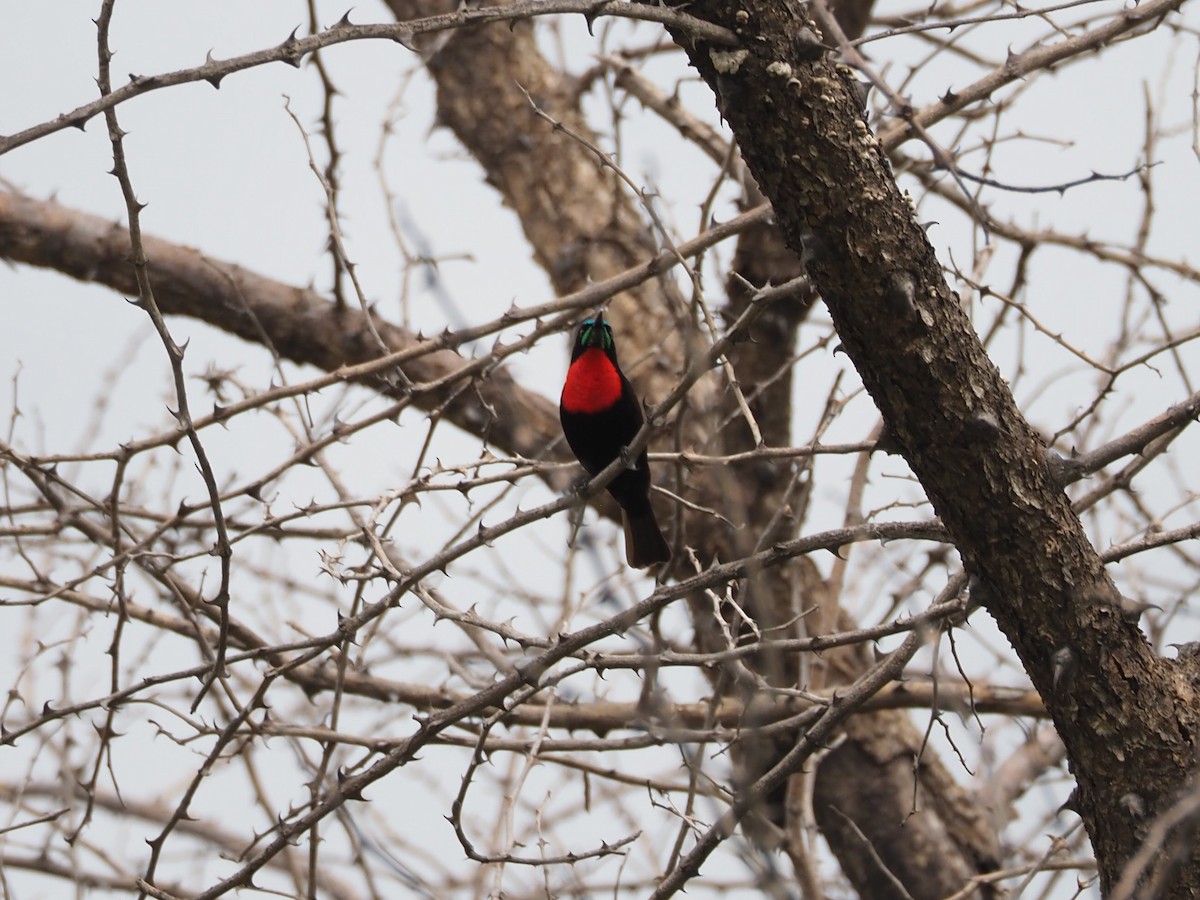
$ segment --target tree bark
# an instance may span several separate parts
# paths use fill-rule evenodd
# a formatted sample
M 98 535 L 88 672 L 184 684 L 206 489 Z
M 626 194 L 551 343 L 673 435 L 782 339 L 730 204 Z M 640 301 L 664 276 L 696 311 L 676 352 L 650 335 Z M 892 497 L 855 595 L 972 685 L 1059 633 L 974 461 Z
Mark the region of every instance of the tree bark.
M 843 871 L 862 897 L 873 900 L 915 898 L 938 900 L 961 891 L 974 877 L 996 869 L 1000 861 L 997 837 L 982 809 L 974 804 L 936 758 L 927 754 L 917 766 L 922 738 L 906 713 L 893 711 L 853 717 L 844 727 L 848 737 L 821 760 L 814 788 L 813 804 L 816 822 L 839 858 Z M 996 892 L 985 884 L 975 896 L 992 897 Z M 856 775 L 864 770 L 876 773 L 872 779 L 862 782 Z
M 742 48 L 713 47 L 675 35 L 713 92 L 790 246 L 801 255 L 829 311 L 842 342 L 900 449 L 948 530 L 987 607 L 1009 639 L 1051 712 L 1079 784 L 1078 805 L 1099 860 L 1102 888 L 1108 892 L 1147 835 L 1149 824 L 1178 800 L 1195 764 L 1196 695 L 1176 663 L 1156 657 L 1135 624 L 1122 615 L 1119 596 L 1048 464 L 1041 445 L 976 336 L 863 116 L 854 73 L 796 36 L 815 34 L 815 25 L 798 3 L 754 0 L 735 5 L 702 0 L 688 5 L 689 12 L 738 32 Z M 1162 897 L 1200 896 L 1200 851 L 1193 848 Z

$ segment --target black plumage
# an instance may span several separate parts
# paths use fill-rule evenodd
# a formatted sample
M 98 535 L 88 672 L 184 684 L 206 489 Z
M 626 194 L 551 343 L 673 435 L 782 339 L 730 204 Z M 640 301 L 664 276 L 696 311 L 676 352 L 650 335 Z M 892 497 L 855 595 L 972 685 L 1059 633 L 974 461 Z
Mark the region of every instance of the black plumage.
M 572 351 L 572 359 L 560 403 L 560 417 L 567 442 L 587 472 L 594 475 L 606 468 L 631 442 L 644 422 L 642 407 L 631 384 L 620 369 L 611 328 L 601 315 L 582 323 L 576 333 Z M 627 559 L 630 566 L 640 568 L 670 560 L 670 550 L 660 530 L 649 500 L 651 480 L 647 454 L 644 449 L 636 458 L 632 467 L 623 469 L 606 488 L 622 509 Z

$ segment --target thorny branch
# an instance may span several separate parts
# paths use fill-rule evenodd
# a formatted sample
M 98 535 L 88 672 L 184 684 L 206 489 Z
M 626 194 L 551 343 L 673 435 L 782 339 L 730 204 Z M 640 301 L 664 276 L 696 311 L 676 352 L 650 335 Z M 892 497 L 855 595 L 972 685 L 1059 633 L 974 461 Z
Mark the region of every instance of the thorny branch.
M 0 140 L 0 155 L 104 114 L 128 227 L 21 194 L 6 182 L 0 196 L 0 255 L 136 295 L 169 355 L 173 422 L 147 415 L 132 434 L 41 446 L 31 425 L 46 402 L 14 377 L 10 423 L 0 451 L 0 612 L 11 641 L 0 741 L 13 765 L 0 783 L 0 892 L 23 873 L 152 897 L 215 897 L 252 886 L 298 896 L 448 896 L 511 890 L 669 896 L 683 888 L 769 891 L 788 881 L 752 824 L 798 770 L 814 773 L 853 718 L 895 709 L 935 710 L 964 768 L 998 776 L 995 793 L 962 801 L 1013 806 L 1039 788 L 1067 797 L 1061 754 L 1024 752 L 1022 724 L 1049 714 L 966 595 L 943 529 L 875 424 L 818 308 L 780 366 L 797 374 L 795 438 L 765 443 L 757 426 L 761 384 L 746 385 L 730 351 L 776 340 L 782 311 L 811 293 L 807 279 L 748 286 L 754 299 L 723 323 L 706 284 L 735 266 L 731 242 L 772 224 L 759 199 L 735 211 L 722 192 L 745 177 L 725 129 L 682 72 L 661 81 L 671 54 L 647 25 L 623 35 L 617 20 L 657 21 L 717 48 L 740 48 L 740 36 L 661 6 L 565 0 L 462 9 L 390 24 L 317 26 L 318 4 L 309 3 L 311 34 L 229 59 L 111 84 L 111 0 L 97 21 L 100 98 Z M 1179 2 L 1150 0 L 1118 11 L 1074 1 L 1033 9 L 920 9 L 844 46 L 869 48 L 876 78 L 890 90 L 878 135 L 919 205 L 937 202 L 940 225 L 993 240 L 962 263 L 964 298 L 1000 363 L 1013 352 L 1012 382 L 1049 407 L 1028 381 L 1086 375 L 1094 385 L 1046 413 L 1048 462 L 1120 583 L 1119 615 L 1142 625 L 1158 649 L 1181 642 L 1177 671 L 1186 677 L 1200 524 L 1189 465 L 1200 402 L 1189 366 L 1199 332 L 1184 311 L 1200 273 L 1158 237 L 1163 190 L 1139 169 L 1145 203 L 1133 237 L 1110 227 L 1103 240 L 1007 211 L 1005 222 L 898 148 L 935 126 L 954 160 L 983 151 L 980 182 L 994 185 L 1006 142 L 1036 140 L 1016 119 L 1037 75 L 1155 30 Z M 466 324 L 429 336 L 398 327 L 354 278 L 358 304 L 343 303 L 342 275 L 357 275 L 340 237 L 355 157 L 339 134 L 332 99 L 345 43 L 397 41 L 427 59 L 463 28 L 557 27 L 556 13 L 597 22 L 595 63 L 566 93 L 602 91 L 612 132 L 585 145 L 638 198 L 644 227 L 664 250 L 567 295 L 504 309 L 482 296 Z M 144 233 L 117 110 L 137 97 L 250 70 L 315 60 L 326 166 L 309 154 L 324 189 L 334 274 L 328 297 Z M 739 496 L 695 497 L 695 484 L 725 470 L 754 502 L 775 504 L 752 553 L 694 557 L 695 572 L 652 588 L 611 564 L 609 529 L 584 527 L 577 553 L 564 550 L 559 514 L 586 501 L 604 514 L 603 487 L 618 465 L 571 492 L 548 384 L 524 364 L 587 310 L 681 271 L 698 302 L 691 324 L 707 337 L 672 362 L 672 383 L 647 398 L 648 423 L 630 449 L 651 446 L 652 466 L 677 478 L 654 498 L 679 516 L 705 516 L 735 536 Z M 994 815 L 1014 849 L 1000 868 L 969 877 L 957 894 L 1095 874 L 1080 832 L 1023 805 Z M 1039 265 L 1057 249 L 1090 274 L 1118 272 L 1129 286 L 1102 341 L 1038 301 Z M 679 166 L 689 143 L 713 166 L 696 198 L 658 193 L 625 138 L 649 120 L 678 138 L 667 168 Z M 714 431 L 748 428 L 753 449 L 655 441 L 697 413 L 695 383 L 719 364 L 728 388 Z M 1196 819 L 1192 793 L 1154 820 L 1120 890 L 1132 896 L 1138 876 L 1162 879 Z M 196 364 L 166 326 L 172 316 L 191 316 L 270 351 L 270 381 L 239 357 Z M 807 621 L 823 589 L 835 590 L 846 618 L 803 634 L 760 625 L 748 596 L 770 577 L 792 582 L 795 621 Z M 963 66 L 939 101 L 912 101 L 890 52 L 903 39 Z M 840 665 L 844 654 L 866 654 L 854 684 L 775 683 L 759 675 L 761 658 L 803 659 L 805 674 Z M 707 596 L 728 619 L 722 646 L 698 648 L 678 599 Z M 782 753 L 749 782 L 735 779 L 729 759 L 755 739 L 783 741 Z M 1147 95 L 1145 160 L 1174 137 Z M 684 241 L 673 221 L 693 201 L 712 225 Z M 707 676 L 738 668 L 761 696 L 737 697 Z M 1003 48 L 977 40 L 999 21 L 1029 29 Z M 97 422 L 122 398 L 116 377 L 98 385 Z M 150 835 L 149 851 L 106 845 L 109 830 Z M 937 642 L 951 628 L 962 668 L 949 670 Z M 811 810 L 788 808 L 778 831 L 813 821 Z M 415 785 L 434 817 L 405 815 Z M 201 499 L 186 497 L 193 459 L 206 489 Z M 1070 371 L 1050 374 L 1037 357 L 1047 347 Z M 488 839 L 475 838 L 493 808 L 500 824 Z M 529 84 L 529 99 L 541 112 L 548 85 Z M 205 861 L 200 876 L 176 865 L 182 856 Z M 199 415 L 197 386 L 212 397 L 212 412 Z M 148 753 L 162 764 L 165 782 L 141 763 Z M 1063 26 L 1059 15 L 1081 7 L 1086 17 Z M 1054 833 L 1044 853 L 1027 834 Z M 623 240 L 617 223 L 596 242 Z M 933 731 L 924 758 L 944 750 Z M 787 490 L 758 495 L 774 479 Z

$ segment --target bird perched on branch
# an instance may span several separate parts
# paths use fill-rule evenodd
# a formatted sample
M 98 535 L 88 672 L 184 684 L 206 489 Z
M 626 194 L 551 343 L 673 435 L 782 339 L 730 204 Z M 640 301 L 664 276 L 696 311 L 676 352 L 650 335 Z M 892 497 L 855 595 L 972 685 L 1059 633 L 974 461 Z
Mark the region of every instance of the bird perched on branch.
M 600 314 L 581 323 L 574 337 L 571 361 L 560 400 L 560 417 L 566 441 L 587 472 L 594 476 L 623 454 L 644 423 L 642 408 L 631 384 L 619 367 L 611 326 Z M 636 569 L 670 560 L 671 553 L 659 527 L 649 500 L 651 482 L 646 450 L 642 452 L 608 484 L 607 490 L 621 507 L 628 564 Z

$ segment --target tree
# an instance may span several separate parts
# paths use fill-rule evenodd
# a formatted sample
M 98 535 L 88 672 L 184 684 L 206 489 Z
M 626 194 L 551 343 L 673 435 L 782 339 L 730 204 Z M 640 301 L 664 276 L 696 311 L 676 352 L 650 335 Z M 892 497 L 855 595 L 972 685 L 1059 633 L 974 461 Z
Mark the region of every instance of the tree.
M 1190 27 L 1167 0 L 1116 10 L 1076 2 L 1045 10 L 933 7 L 886 20 L 865 3 L 693 2 L 679 7 L 568 1 L 455 9 L 426 0 L 389 0 L 390 24 L 324 23 L 324 8 L 282 43 L 122 82 L 112 56 L 122 7 L 106 0 L 96 24 L 99 99 L 0 138 L 0 155 L 30 153 L 74 126 L 103 126 L 126 214 L 122 224 L 11 188 L 0 194 L 0 256 L 86 281 L 105 302 L 127 295 L 152 325 L 168 377 L 171 418 L 112 438 L 103 423 L 126 390 L 89 372 L 100 414 L 80 449 L 37 446 L 20 377 L 5 443 L 4 607 L 13 663 L 1 740 L 11 758 L 4 871 L 153 896 L 215 897 L 254 884 L 298 896 L 717 893 L 885 897 L 998 896 L 1005 885 L 1033 880 L 1068 895 L 1063 872 L 1111 897 L 1196 895 L 1195 673 L 1186 602 L 1196 581 L 1196 479 L 1185 463 L 1200 400 L 1190 380 L 1195 320 L 1178 300 L 1200 281 L 1169 224 L 1192 149 L 1173 59 Z M 222 104 L 242 73 L 286 61 L 321 99 L 316 125 L 287 106 L 322 194 L 329 248 L 323 287 L 299 287 L 150 232 L 128 117 L 139 103 L 212 84 Z M 548 283 L 546 302 L 445 304 L 446 327 L 426 336 L 406 315 L 450 282 L 412 283 L 454 265 L 421 255 L 419 226 L 393 218 L 401 279 L 362 279 L 345 209 L 364 163 L 343 152 L 337 65 L 393 41 L 436 91 L 436 124 L 451 132 L 505 205 Z M 633 450 L 649 444 L 676 559 L 653 583 L 620 565 L 603 493 L 604 474 L 583 487 L 561 441 L 554 405 L 565 331 L 603 306 L 651 415 Z M 1096 130 L 1071 132 L 1087 168 L 1055 182 L 1010 177 L 1025 158 L 1049 165 L 1036 120 L 1045 73 L 1089 87 L 1135 50 L 1162 58 L 1163 90 L 1106 110 L 1117 136 L 1137 120 L 1143 131 L 1124 167 L 1105 171 Z M 621 148 L 642 139 L 692 180 L 675 194 L 654 190 Z M 1030 223 L 1056 212 L 1046 198 L 1079 204 L 1108 238 Z M 241 341 L 214 345 L 207 360 L 176 334 L 193 319 Z M 593 54 L 585 67 L 555 61 L 555 39 Z M 700 228 L 682 229 L 690 201 L 701 203 Z M 593 41 L 554 15 L 586 19 Z M 388 121 L 376 166 L 387 175 Z

